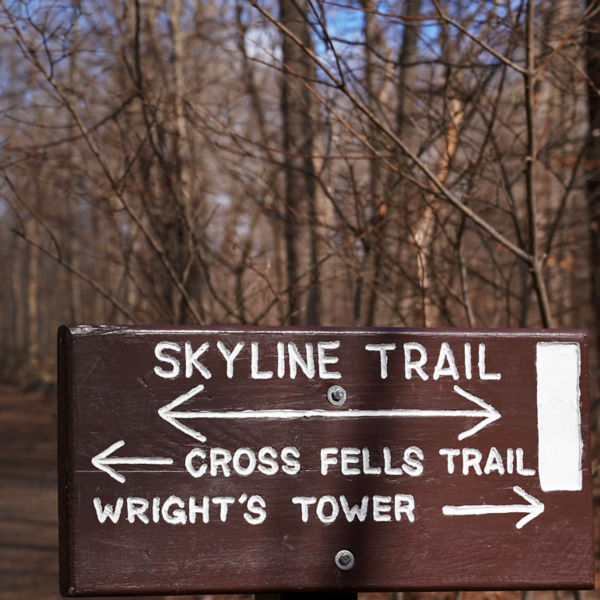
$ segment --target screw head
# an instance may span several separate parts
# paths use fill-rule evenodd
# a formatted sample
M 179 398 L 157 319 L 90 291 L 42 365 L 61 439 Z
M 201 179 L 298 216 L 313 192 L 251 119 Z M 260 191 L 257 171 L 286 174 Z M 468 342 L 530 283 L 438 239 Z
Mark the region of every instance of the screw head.
M 347 571 L 353 568 L 355 564 L 355 558 L 352 552 L 345 549 L 338 552 L 335 557 L 335 564 L 340 570 Z
M 346 392 L 344 388 L 338 385 L 333 385 L 328 389 L 327 394 L 327 398 L 330 403 L 335 406 L 339 406 L 343 404 L 346 400 L 347 396 Z

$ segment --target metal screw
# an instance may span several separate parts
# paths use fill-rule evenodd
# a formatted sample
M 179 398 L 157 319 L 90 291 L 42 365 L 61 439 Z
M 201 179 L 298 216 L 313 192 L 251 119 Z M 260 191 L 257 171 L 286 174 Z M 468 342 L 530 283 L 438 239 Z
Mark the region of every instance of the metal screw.
M 340 550 L 335 557 L 335 563 L 337 567 L 341 570 L 346 571 L 350 570 L 354 567 L 355 563 L 355 558 L 352 552 L 348 550 Z
M 346 400 L 347 396 L 346 392 L 344 388 L 338 385 L 333 385 L 328 389 L 327 394 L 327 398 L 330 403 L 335 406 L 339 406 L 343 404 Z

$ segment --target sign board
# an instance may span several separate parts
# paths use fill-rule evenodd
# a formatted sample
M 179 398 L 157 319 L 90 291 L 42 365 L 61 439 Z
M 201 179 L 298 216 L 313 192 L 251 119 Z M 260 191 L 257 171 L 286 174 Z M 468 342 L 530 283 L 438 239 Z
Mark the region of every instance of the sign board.
M 580 331 L 376 329 L 139 328 L 79 326 L 59 329 L 59 434 L 61 587 L 65 595 L 336 590 L 582 588 L 594 585 L 593 538 L 586 333 Z

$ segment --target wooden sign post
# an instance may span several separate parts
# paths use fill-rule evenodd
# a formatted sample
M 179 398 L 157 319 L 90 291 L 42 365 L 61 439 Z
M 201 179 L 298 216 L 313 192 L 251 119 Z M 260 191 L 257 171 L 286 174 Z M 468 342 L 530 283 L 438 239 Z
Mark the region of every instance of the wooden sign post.
M 594 571 L 586 333 L 579 331 L 512 331 L 369 329 L 140 328 L 79 326 L 59 329 L 60 589 L 67 595 L 376 590 L 584 588 L 594 586 Z

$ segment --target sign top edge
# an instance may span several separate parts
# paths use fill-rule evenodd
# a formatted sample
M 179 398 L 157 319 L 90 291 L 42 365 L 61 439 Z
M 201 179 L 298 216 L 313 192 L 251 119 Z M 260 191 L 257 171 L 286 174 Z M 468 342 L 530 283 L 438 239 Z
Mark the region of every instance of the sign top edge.
M 80 336 L 143 334 L 158 334 L 164 332 L 175 334 L 218 334 L 241 333 L 267 334 L 282 333 L 311 335 L 322 334 L 362 335 L 385 334 L 408 334 L 420 336 L 438 336 L 442 334 L 463 337 L 471 336 L 492 337 L 502 336 L 535 338 L 558 337 L 576 337 L 587 338 L 589 332 L 585 329 L 540 329 L 510 328 L 428 328 L 406 327 L 312 327 L 272 326 L 224 325 L 157 325 L 79 324 L 75 325 L 61 325 L 58 330 L 59 338 L 65 335 Z

